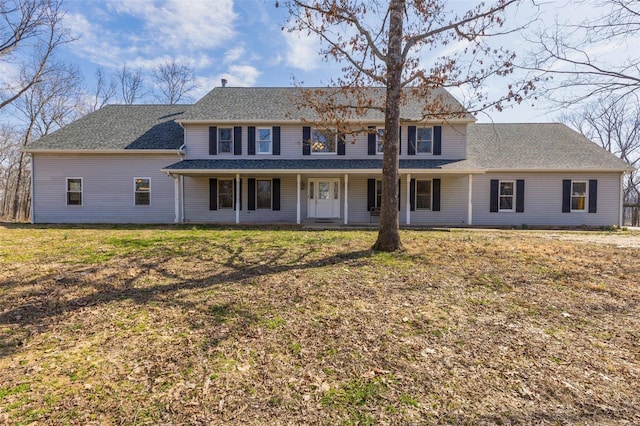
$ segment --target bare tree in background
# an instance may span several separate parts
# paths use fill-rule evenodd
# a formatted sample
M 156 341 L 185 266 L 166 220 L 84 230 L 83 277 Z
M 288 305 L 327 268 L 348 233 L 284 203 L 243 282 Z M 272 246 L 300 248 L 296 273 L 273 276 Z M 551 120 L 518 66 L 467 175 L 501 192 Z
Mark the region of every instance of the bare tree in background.
M 532 71 L 542 72 L 551 78 L 547 79 L 546 90 L 547 96 L 564 107 L 605 96 L 614 95 L 618 98 L 637 91 L 640 87 L 640 50 L 638 50 L 638 38 L 640 34 L 640 2 L 636 0 L 591 0 L 589 1 L 574 1 L 575 7 L 586 6 L 596 6 L 598 14 L 594 17 L 577 24 L 567 24 L 559 23 L 552 27 L 545 27 L 535 42 L 538 47 L 532 54 L 527 68 Z
M 561 116 L 561 121 L 577 130 L 589 139 L 596 143 L 634 167 L 640 166 L 640 104 L 634 96 L 627 96 L 622 98 L 610 97 L 602 97 L 590 103 L 578 112 Z M 624 204 L 628 206 L 635 206 L 630 217 L 632 224 L 637 226 L 640 219 L 638 205 L 640 201 L 640 174 L 636 171 L 626 175 L 624 189 Z
M 62 18 L 64 14 L 61 8 L 62 0 L 0 0 L 0 60 L 11 65 L 6 69 L 16 66 L 13 73 L 4 73 L 0 77 L 0 110 L 12 103 L 35 84 L 41 80 L 48 70 L 47 66 L 53 54 L 57 47 L 72 40 L 67 30 L 62 27 Z
M 132 70 L 128 69 L 124 64 L 119 71 L 117 77 L 123 102 L 128 105 L 134 104 L 137 100 L 143 96 L 143 77 L 141 69 Z
M 187 94 L 196 88 L 196 83 L 195 73 L 193 69 L 185 65 L 180 65 L 173 61 L 159 65 L 154 71 L 153 74 L 156 90 L 155 97 L 160 102 L 165 102 L 172 105 L 178 103 L 189 95 Z
M 96 84 L 90 101 L 83 109 L 83 113 L 89 113 L 97 110 L 105 106 L 111 101 L 115 99 L 117 92 L 117 84 L 113 76 L 107 76 L 102 68 L 98 68 L 96 71 Z
M 362 117 L 370 110 L 383 111 L 385 116 L 385 131 L 383 147 L 382 200 L 378 238 L 373 248 L 382 251 L 395 251 L 403 248 L 399 233 L 398 202 L 399 152 L 398 139 L 400 110 L 407 88 L 417 97 L 425 99 L 423 110 L 424 119 L 445 119 L 465 114 L 442 99 L 433 98 L 434 89 L 468 86 L 482 109 L 491 106 L 501 107 L 505 100 L 522 101 L 522 94 L 534 87 L 531 82 L 505 89 L 505 95 L 491 101 L 479 90 L 487 78 L 511 74 L 513 66 L 514 53 L 490 47 L 487 43 L 491 36 L 502 30 L 504 9 L 516 4 L 516 0 L 499 0 L 490 5 L 480 4 L 461 14 L 450 11 L 445 0 L 392 0 L 388 2 L 364 2 L 357 0 L 291 0 L 285 2 L 290 14 L 287 29 L 316 35 L 326 48 L 321 52 L 325 58 L 344 64 L 342 77 L 329 84 L 337 88 L 338 96 L 322 96 L 321 92 L 309 90 L 300 103 L 304 106 L 314 108 L 324 123 L 337 123 L 338 132 L 350 132 L 347 120 Z M 460 49 L 452 49 L 452 53 L 432 58 L 428 64 L 421 64 L 421 55 L 449 44 L 457 44 Z M 366 89 L 372 86 L 384 87 L 384 100 L 372 99 L 366 95 Z M 345 105 L 344 99 L 356 101 Z

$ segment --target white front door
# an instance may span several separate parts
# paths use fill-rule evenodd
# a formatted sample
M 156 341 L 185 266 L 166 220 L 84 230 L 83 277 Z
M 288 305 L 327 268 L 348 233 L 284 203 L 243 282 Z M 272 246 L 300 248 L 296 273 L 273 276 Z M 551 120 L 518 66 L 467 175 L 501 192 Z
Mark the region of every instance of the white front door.
M 309 217 L 322 218 L 333 218 L 340 217 L 340 184 L 339 179 L 310 179 L 308 191 L 308 207 Z

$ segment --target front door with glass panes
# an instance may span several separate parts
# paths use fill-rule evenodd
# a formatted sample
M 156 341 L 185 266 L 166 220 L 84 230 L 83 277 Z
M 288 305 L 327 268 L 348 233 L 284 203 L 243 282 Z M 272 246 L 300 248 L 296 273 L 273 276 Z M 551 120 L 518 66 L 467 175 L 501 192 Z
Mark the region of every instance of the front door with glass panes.
M 311 218 L 335 218 L 340 217 L 340 179 L 309 179 L 308 184 L 308 216 Z

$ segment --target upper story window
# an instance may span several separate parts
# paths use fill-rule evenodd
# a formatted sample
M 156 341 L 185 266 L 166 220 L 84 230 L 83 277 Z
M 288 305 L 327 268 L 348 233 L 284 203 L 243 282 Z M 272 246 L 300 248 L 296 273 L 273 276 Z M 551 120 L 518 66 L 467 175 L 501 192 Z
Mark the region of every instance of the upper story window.
M 571 211 L 585 211 L 587 204 L 586 200 L 587 198 L 587 181 L 572 181 L 571 194 Z
M 337 133 L 333 131 L 329 130 L 325 130 L 313 129 L 311 135 L 311 152 L 316 154 L 329 153 L 336 153 L 337 143 Z
M 504 212 L 510 212 L 514 211 L 515 185 L 515 181 L 499 181 L 499 197 L 498 201 L 499 211 Z
M 134 202 L 135 206 L 146 206 L 150 205 L 150 178 L 134 178 Z
M 383 153 L 383 145 L 384 141 L 385 129 L 383 128 L 380 128 L 376 129 L 376 151 L 379 155 Z
M 82 178 L 66 178 L 66 193 L 67 205 L 75 205 L 82 206 L 83 190 L 83 182 Z
M 272 128 L 257 128 L 257 152 L 260 154 L 271 154 L 272 150 Z
M 233 128 L 218 128 L 218 153 L 232 153 L 233 145 Z
M 433 131 L 433 127 L 417 127 L 416 153 L 432 153 Z

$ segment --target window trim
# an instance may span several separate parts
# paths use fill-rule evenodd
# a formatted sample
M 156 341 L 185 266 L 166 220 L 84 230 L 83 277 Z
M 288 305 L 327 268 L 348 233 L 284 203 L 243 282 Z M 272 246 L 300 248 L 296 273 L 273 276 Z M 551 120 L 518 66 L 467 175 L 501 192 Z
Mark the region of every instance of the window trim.
M 416 211 L 420 210 L 425 211 L 431 211 L 433 207 L 433 179 L 415 179 L 415 209 Z M 419 182 L 429 182 L 429 207 L 425 208 L 426 207 L 418 207 L 418 192 Z
M 375 132 L 376 130 L 376 154 L 378 155 L 382 155 L 384 151 L 384 148 L 383 143 L 380 143 L 380 130 L 382 130 L 382 138 L 383 138 L 382 142 L 384 142 L 384 136 L 385 128 L 383 127 L 376 127 Z
M 310 155 L 337 155 L 338 149 L 338 133 L 336 129 L 329 129 L 311 128 L 310 135 L 309 146 L 310 144 Z M 314 133 L 317 131 L 322 133 L 327 132 L 331 132 L 334 138 L 334 151 L 314 151 L 313 147 L 314 143 Z
M 583 213 L 588 211 L 589 201 L 588 197 L 589 197 L 589 180 L 571 180 L 570 197 L 569 201 L 570 205 L 570 212 Z M 585 185 L 584 200 L 584 204 L 583 209 L 574 209 L 573 206 L 574 192 L 573 187 L 575 183 L 582 183 Z M 580 197 L 575 197 L 578 198 Z
M 273 210 L 273 179 L 262 179 L 256 178 L 255 187 L 255 209 L 258 210 Z M 259 187 L 259 182 L 261 181 L 268 181 L 270 184 L 270 205 L 267 209 L 267 207 L 259 207 L 258 199 Z
M 508 180 L 498 180 L 498 212 L 502 212 L 509 213 L 516 211 L 517 189 L 517 184 L 516 180 L 512 180 L 506 179 Z M 513 188 L 513 195 L 502 195 L 501 191 L 502 183 L 511 183 Z M 502 209 L 500 201 L 504 196 L 504 198 L 511 197 L 513 202 L 511 203 L 512 207 L 511 209 Z
M 415 154 L 433 155 L 434 145 L 434 126 L 422 126 L 420 127 L 416 127 L 415 146 Z M 421 139 L 419 139 L 420 128 L 421 129 L 431 129 L 430 151 L 426 152 L 423 152 L 419 150 L 420 143 Z
M 235 178 L 217 178 L 217 210 L 233 210 L 236 201 L 235 198 Z M 221 181 L 231 181 L 231 190 L 232 202 L 230 207 L 223 207 L 221 202 L 221 198 L 222 193 L 220 187 L 221 189 Z
M 217 155 L 234 155 L 234 127 L 217 127 Z M 230 131 L 230 148 L 228 152 L 221 150 L 221 142 L 223 142 L 220 131 L 227 129 Z
M 255 132 L 256 130 L 256 154 L 261 155 L 271 155 L 273 152 L 273 129 L 270 127 L 256 127 Z M 260 130 L 268 130 L 270 138 L 269 139 L 269 151 L 267 152 L 260 151 L 260 141 L 261 143 L 259 136 Z
M 134 207 L 147 207 L 151 206 L 151 178 L 149 177 L 134 177 L 133 180 L 133 198 L 134 204 L 133 202 Z M 148 187 L 149 187 L 148 191 L 137 191 L 136 186 L 136 180 L 138 179 L 144 179 L 148 180 L 149 184 Z M 137 204 L 136 195 L 138 193 L 145 193 L 145 192 L 149 194 L 149 204 Z
M 65 177 L 65 188 L 66 206 L 75 207 L 82 207 L 84 202 L 84 183 L 82 177 Z M 80 180 L 80 204 L 69 204 L 69 192 L 78 193 L 78 191 L 69 191 L 69 180 Z

